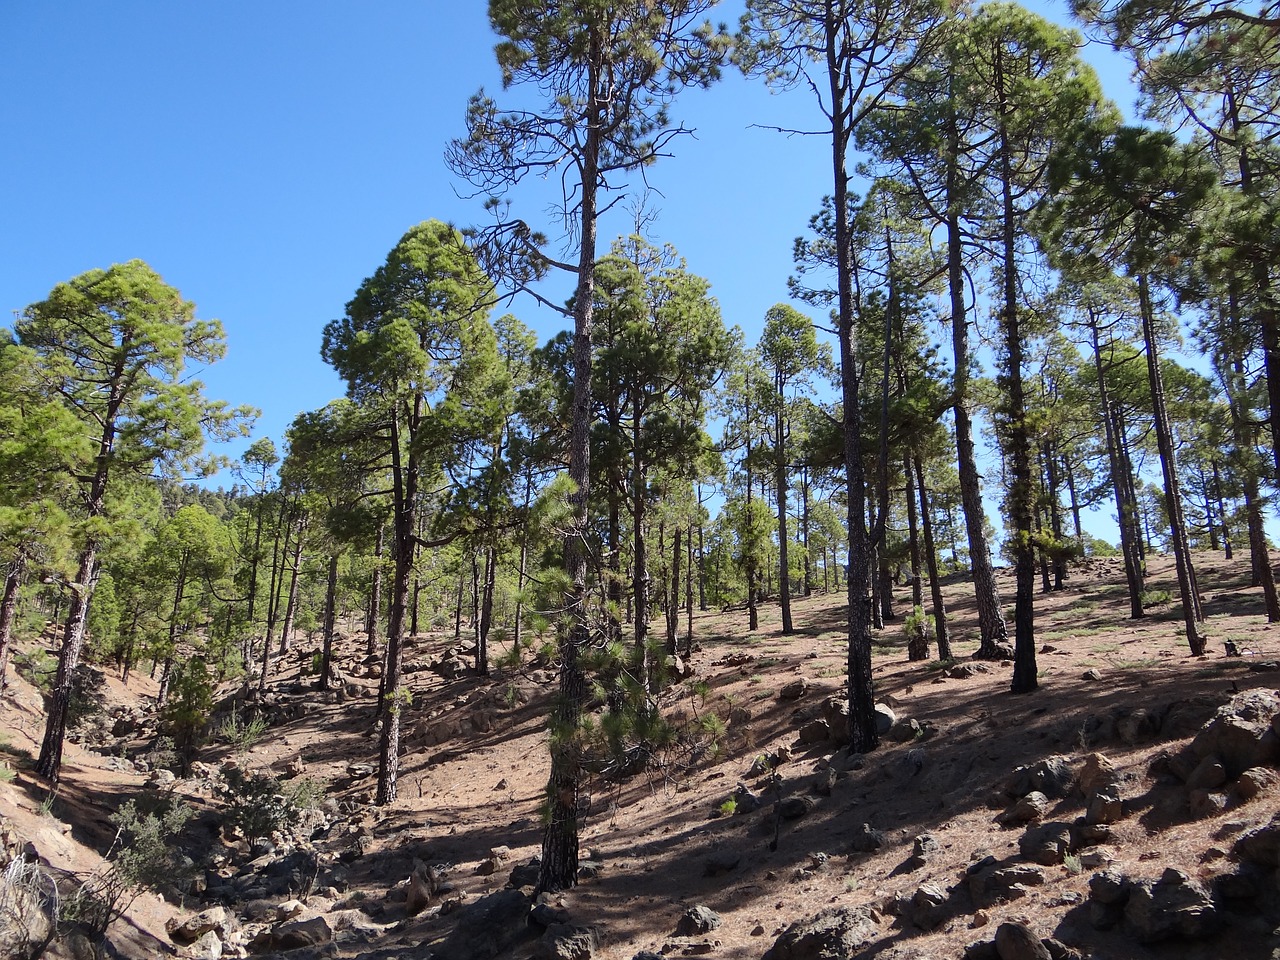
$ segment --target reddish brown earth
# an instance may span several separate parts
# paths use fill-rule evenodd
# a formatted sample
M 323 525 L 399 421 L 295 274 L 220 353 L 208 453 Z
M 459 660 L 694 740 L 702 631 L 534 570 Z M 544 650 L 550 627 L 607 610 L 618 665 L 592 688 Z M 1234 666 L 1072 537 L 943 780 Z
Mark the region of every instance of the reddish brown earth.
M 694 676 L 665 695 L 663 709 L 688 735 L 627 783 L 593 782 L 581 842 L 604 868 L 564 898 L 574 922 L 599 926 L 602 958 L 621 960 L 668 945 L 683 910 L 701 903 L 720 913 L 724 924 L 708 936 L 713 957 L 759 958 L 787 925 L 832 905 L 876 904 L 931 881 L 951 887 L 979 850 L 1016 863 L 1021 830 L 1001 828 L 999 788 L 1016 767 L 1055 754 L 1079 763 L 1088 752 L 1102 751 L 1126 777 L 1126 814 L 1102 852 L 1126 875 L 1155 879 L 1167 865 L 1207 879 L 1230 868 L 1223 822 L 1268 819 L 1280 806 L 1280 796 L 1267 794 L 1206 821 L 1189 817 L 1185 790 L 1162 783 L 1148 771 L 1154 759 L 1179 741 L 1095 739 L 1093 721 L 1125 708 L 1190 702 L 1209 712 L 1239 689 L 1277 686 L 1280 674 L 1251 669 L 1280 657 L 1279 633 L 1266 623 L 1259 590 L 1249 587 L 1247 560 L 1198 555 L 1210 655 L 1189 657 L 1177 604 L 1154 608 L 1143 621 L 1130 621 L 1119 561 L 1097 560 L 1076 566 L 1064 591 L 1036 596 L 1041 690 L 1019 698 L 1008 695 L 1009 663 L 967 679 L 945 679 L 935 663 L 908 663 L 900 622 L 885 627 L 873 655 L 878 697 L 927 729 L 915 742 L 886 744 L 854 769 L 832 744 L 796 748 L 798 724 L 828 695 L 842 691 L 845 648 L 840 596 L 818 596 L 794 602 L 796 635 L 783 638 L 776 606 L 763 609 L 760 631 L 748 635 L 742 612 L 699 614 L 695 621 Z M 448 864 L 464 905 L 504 886 L 509 870 L 540 850 L 539 804 L 547 773 L 545 721 L 552 675 L 514 672 L 447 682 L 426 671 L 414 672 L 398 801 L 387 809 L 370 807 L 372 780 L 351 780 L 350 762 L 373 762 L 376 679 L 358 680 L 372 694 L 342 703 L 317 703 L 304 717 L 271 727 L 241 762 L 278 770 L 295 757 L 348 811 L 318 848 L 333 857 L 351 845 L 360 825 L 373 837 L 354 864 L 344 906 L 361 906 L 383 930 L 364 944 L 340 943 L 336 956 L 353 957 L 429 944 L 448 933 L 460 912 L 407 920 L 391 891 L 409 875 L 413 858 Z M 45 812 L 46 791 L 23 762 L 38 749 L 43 720 L 36 691 L 17 681 L 0 707 L 0 730 L 15 778 L 0 784 L 0 814 L 56 868 L 88 872 L 111 841 L 110 811 L 144 787 L 145 775 L 113 771 L 108 757 L 68 744 L 62 789 Z M 887 914 L 880 921 L 879 957 L 954 957 L 1013 917 L 1098 957 L 1264 957 L 1280 943 L 1257 924 L 1200 945 L 1139 946 L 1119 932 L 1096 932 L 1087 923 L 1088 871 L 1053 865 L 1028 897 L 991 908 L 979 927 L 965 896 L 955 896 L 953 916 L 928 934 Z M 758 786 L 747 774 L 756 757 L 786 746 L 792 758 L 780 768 L 783 794 L 813 799 L 808 815 L 781 825 L 776 851 L 768 809 L 747 816 L 718 815 L 739 781 Z M 182 909 L 145 893 L 110 933 L 120 957 L 152 957 L 173 953 L 163 922 Z M 973 605 L 963 581 L 946 585 L 957 657 L 977 649 Z M 492 729 L 424 746 L 424 731 L 455 717 L 470 729 L 472 715 L 492 713 Z M 865 822 L 887 833 L 889 844 L 874 854 L 851 854 L 850 837 Z M 140 702 L 155 694 L 151 682 L 136 677 L 125 687 L 111 679 L 111 702 Z M 913 837 L 926 832 L 937 838 L 942 851 L 923 868 L 909 868 Z M 303 641 L 273 684 L 296 683 L 315 646 Z M 1171 559 L 1154 558 L 1148 589 L 1176 591 Z M 736 870 L 705 877 L 707 856 L 728 850 L 742 854 Z M 509 862 L 487 878 L 475 870 L 498 844 L 511 848 Z M 409 663 L 441 650 L 448 639 L 423 635 L 409 649 Z M 811 781 L 829 763 L 840 771 L 829 797 L 811 792 Z M 1084 812 L 1082 797 L 1059 800 L 1049 817 L 1070 820 Z M 799 701 L 780 701 L 778 690 L 799 676 L 812 683 Z M 726 730 L 713 742 L 698 721 L 714 713 Z M 229 747 L 214 743 L 200 757 L 215 764 L 231 755 Z M 363 653 L 363 637 L 352 637 L 344 670 Z M 314 895 L 308 909 L 326 913 L 334 902 Z M 999 587 L 1010 604 L 1014 585 L 1005 570 Z M 217 808 L 211 796 L 191 796 L 197 808 Z M 905 589 L 896 598 L 899 615 L 910 603 Z M 1225 656 L 1227 639 L 1245 655 Z

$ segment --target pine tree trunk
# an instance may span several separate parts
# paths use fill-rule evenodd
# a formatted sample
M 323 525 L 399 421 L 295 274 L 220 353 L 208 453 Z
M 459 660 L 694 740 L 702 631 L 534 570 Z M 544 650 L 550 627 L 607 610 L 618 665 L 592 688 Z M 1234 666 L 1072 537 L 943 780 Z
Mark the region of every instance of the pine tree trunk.
M 80 556 L 75 582 L 71 586 L 71 596 L 55 680 L 49 696 L 45 731 L 39 756 L 34 771 L 56 787 L 59 779 L 63 747 L 76 670 L 82 654 L 86 638 L 88 608 L 99 574 L 97 559 L 98 541 L 89 537 Z
M 954 422 L 957 451 L 957 466 L 980 633 L 980 644 L 976 657 L 996 659 L 1003 654 L 996 644 L 1005 645 L 1008 639 L 985 532 L 985 517 L 970 414 L 969 371 L 970 364 L 962 241 L 961 212 L 963 208 L 957 159 L 960 147 L 957 117 L 949 114 L 946 132 L 947 141 L 946 212 L 948 273 L 954 365 Z
M 931 597 L 934 613 L 934 632 L 940 660 L 954 659 L 950 645 L 948 621 L 939 572 L 937 552 L 934 540 L 932 524 L 932 513 L 929 502 L 922 461 L 917 455 L 914 459 L 914 469 L 920 502 L 921 522 L 926 562 L 929 574 Z
M 588 559 L 592 369 L 592 332 L 598 177 L 603 104 L 599 101 L 602 79 L 597 66 L 603 60 L 603 38 L 592 32 L 587 39 L 589 68 L 587 87 L 591 94 L 581 168 L 580 225 L 580 255 L 574 300 L 573 383 L 572 417 L 569 438 L 569 476 L 576 488 L 570 499 L 572 527 L 565 545 L 565 566 L 570 586 L 565 598 L 560 647 L 560 696 L 554 710 L 550 743 L 551 766 L 546 793 L 548 804 L 537 892 L 553 892 L 571 888 L 577 884 L 579 779 L 581 762 L 578 746 L 579 728 L 588 690 L 581 660 L 591 641 L 586 602 Z
M 1004 334 L 1008 423 L 1007 428 L 1012 483 L 1007 497 L 1007 507 L 1012 528 L 1016 583 L 1015 616 L 1015 654 L 1011 693 L 1029 693 L 1038 687 L 1034 624 L 1035 562 L 1032 540 L 1033 500 L 1030 435 L 1027 424 L 1022 369 L 1022 331 L 1019 319 L 1016 256 L 1016 225 L 1014 208 L 1011 152 L 1002 118 L 998 132 L 1003 212 L 1003 308 L 1001 322 Z M 1002 57 L 996 67 L 997 95 L 1003 112 L 1012 111 L 1004 84 Z
M 301 521 L 299 521 L 299 531 L 296 539 L 291 569 L 287 604 L 282 628 L 279 652 L 283 655 L 289 651 L 291 645 L 293 629 L 296 614 L 300 574 L 302 546 Z
M 1199 657 L 1205 653 L 1205 640 L 1198 626 L 1203 620 L 1196 580 L 1186 536 L 1175 454 L 1165 403 L 1163 383 L 1154 329 L 1154 319 L 1146 275 L 1138 275 L 1138 285 L 1142 323 L 1152 398 L 1153 417 L 1165 488 L 1165 503 L 1170 525 L 1186 634 L 1192 654 Z
M 774 441 L 774 477 L 777 505 L 777 518 L 779 561 L 779 592 L 783 635 L 791 635 L 794 631 L 791 612 L 788 522 L 788 481 L 785 451 L 785 421 L 783 409 L 784 401 L 780 383 L 775 382 Z
M 7 668 L 10 655 L 11 641 L 16 614 L 19 592 L 25 572 L 27 557 L 26 549 L 20 547 L 16 552 L 7 569 L 4 582 L 3 596 L 0 600 L 0 693 L 4 691 L 7 681 Z
M 677 524 L 673 530 L 670 579 L 666 609 L 666 652 L 668 656 L 675 656 L 677 652 L 678 629 L 681 606 L 680 600 L 681 586 L 682 528 Z
M 327 690 L 331 686 L 333 678 L 332 657 L 332 650 L 336 624 L 336 607 L 339 557 L 336 553 L 329 557 L 323 620 L 323 630 L 322 653 L 319 674 L 316 684 L 318 689 Z
M 385 524 L 380 522 L 377 531 L 374 555 L 374 561 L 368 606 L 365 620 L 366 640 L 366 656 L 373 656 L 377 651 L 378 636 L 382 602 L 382 590 Z
M 912 661 L 920 661 L 929 659 L 929 647 L 925 629 L 921 558 L 916 501 L 916 484 L 909 453 L 904 461 L 904 475 L 906 483 L 906 497 L 908 517 L 908 531 L 912 597 L 911 628 L 908 638 L 908 658 Z

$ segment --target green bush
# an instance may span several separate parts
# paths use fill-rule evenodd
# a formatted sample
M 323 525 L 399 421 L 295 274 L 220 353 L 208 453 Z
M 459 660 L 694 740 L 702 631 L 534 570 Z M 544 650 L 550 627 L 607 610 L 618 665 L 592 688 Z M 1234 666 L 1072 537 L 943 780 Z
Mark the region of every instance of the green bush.
M 282 831 L 297 822 L 300 811 L 288 788 L 275 778 L 265 773 L 247 774 L 237 766 L 224 770 L 225 786 L 220 790 L 226 806 L 227 821 L 251 841 L 269 837 L 277 831 Z
M 203 659 L 192 657 L 174 666 L 168 697 L 161 714 L 161 730 L 170 737 L 184 761 L 193 757 L 203 738 L 213 700 L 213 683 Z

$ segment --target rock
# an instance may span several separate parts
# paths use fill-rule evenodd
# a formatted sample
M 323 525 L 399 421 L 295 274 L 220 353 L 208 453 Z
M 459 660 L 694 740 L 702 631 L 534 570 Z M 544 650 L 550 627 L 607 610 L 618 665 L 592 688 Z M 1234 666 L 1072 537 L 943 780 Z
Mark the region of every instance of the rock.
M 991 863 L 976 870 L 967 873 L 969 891 L 974 903 L 980 907 L 988 907 L 1024 897 L 1029 893 L 1029 887 L 1043 885 L 1045 881 L 1044 873 L 1039 868 L 1025 865 L 998 868 L 993 857 Z
M 365 779 L 373 775 L 375 771 L 374 765 L 362 763 L 352 763 L 347 766 L 346 771 L 349 777 L 355 780 Z
M 856 950 L 867 945 L 875 938 L 877 931 L 873 913 L 870 907 L 864 905 L 857 907 L 839 907 L 826 910 L 811 918 L 794 923 L 785 930 L 763 956 L 762 960 L 829 960 L 852 957 Z
M 763 805 L 763 801 L 744 784 L 739 783 L 736 788 L 732 797 L 734 801 L 734 815 L 742 815 L 752 813 L 760 809 Z
M 938 840 L 931 834 L 926 833 L 916 836 L 913 840 L 913 852 L 906 865 L 909 870 L 916 870 L 928 864 L 941 850 Z
M 907 912 L 910 921 L 919 928 L 926 931 L 933 930 L 943 922 L 948 912 L 946 908 L 947 898 L 946 891 L 937 883 L 926 883 L 917 888 L 912 895 Z
M 963 956 L 965 960 L 1000 960 L 994 941 L 984 940 L 968 944 L 965 948 Z
M 162 768 L 152 771 L 147 781 L 148 786 L 158 789 L 167 789 L 173 787 L 177 779 L 175 774 L 167 769 Z
M 1205 888 L 1183 872 L 1171 868 L 1166 870 L 1159 881 L 1133 881 L 1124 914 L 1126 929 L 1138 941 L 1145 944 L 1176 937 L 1187 939 L 1201 939 L 1216 933 L 1222 924 L 1222 919 Z
M 508 950 L 528 935 L 529 900 L 518 890 L 503 890 L 481 898 L 465 908 L 453 930 L 434 952 L 442 960 L 489 960 Z
M 1188 796 L 1188 805 L 1191 816 L 1198 819 L 1204 819 L 1219 815 L 1225 811 L 1229 804 L 1229 799 L 1226 794 L 1203 789 L 1191 790 Z
M 741 854 L 730 849 L 722 848 L 711 852 L 704 863 L 704 876 L 713 877 L 729 872 L 737 868 L 741 859 Z
M 953 664 L 943 670 L 943 676 L 952 679 L 968 679 L 978 675 L 990 672 L 990 668 L 984 663 L 972 661 L 967 661 Z
M 1280 814 L 1276 814 L 1268 824 L 1248 830 L 1239 837 L 1233 847 L 1233 853 L 1243 861 L 1265 867 L 1273 868 L 1280 867 Z
M 1166 739 L 1177 740 L 1189 738 L 1196 734 L 1213 717 L 1218 705 L 1211 697 L 1202 696 L 1183 701 L 1177 701 L 1169 705 L 1165 711 L 1161 721 L 1161 733 Z
M 1192 771 L 1186 779 L 1186 785 L 1189 790 L 1201 789 L 1206 790 L 1215 790 L 1227 783 L 1228 779 L 1227 771 L 1219 759 L 1212 755 L 1204 757 Z
M 1109 824 L 1117 822 L 1124 817 L 1123 803 L 1115 787 L 1107 787 L 1093 793 L 1089 799 L 1085 819 L 1088 824 Z
M 304 904 L 300 901 L 295 899 L 291 899 L 276 906 L 273 912 L 276 920 L 281 921 L 291 920 L 301 915 L 306 909 Z
M 841 744 L 849 742 L 851 734 L 849 723 L 849 713 L 848 702 L 845 698 L 833 697 L 827 697 L 821 705 L 822 716 L 829 728 L 829 737 L 833 742 Z
M 530 921 L 544 928 L 548 928 L 554 924 L 568 924 L 570 917 L 570 913 L 562 900 L 555 899 L 554 895 L 544 893 L 539 895 L 538 900 L 531 909 L 529 917 Z
M 1192 741 L 1191 748 L 1198 757 L 1217 756 L 1230 777 L 1237 777 L 1249 768 L 1274 764 L 1280 757 L 1280 738 L 1272 727 L 1272 722 L 1280 713 L 1280 693 L 1274 690 L 1259 688 L 1239 693 L 1217 710 L 1213 718 Z
M 1066 757 L 1054 756 L 1015 769 L 1004 785 L 1003 794 L 1013 798 L 1020 798 L 1034 791 L 1038 791 L 1051 798 L 1060 798 L 1066 795 L 1073 778 L 1069 762 Z
M 599 936 L 595 927 L 573 926 L 565 924 L 554 924 L 549 926 L 536 945 L 534 956 L 543 960 L 591 960 L 599 946 Z
M 287 950 L 319 945 L 333 940 L 333 932 L 326 918 L 321 915 L 303 920 L 293 920 L 282 923 L 273 928 L 271 936 L 273 945 L 278 949 Z
M 1160 733 L 1162 723 L 1160 716 L 1149 710 L 1140 707 L 1123 713 L 1115 719 L 1116 734 L 1123 743 L 1130 746 L 1152 739 Z
M 854 852 L 865 853 L 875 852 L 885 846 L 887 840 L 884 833 L 874 828 L 868 823 L 863 822 L 854 832 L 851 842 L 851 848 Z
M 1076 779 L 1076 785 L 1081 795 L 1088 798 L 1100 790 L 1118 787 L 1118 775 L 1113 764 L 1104 754 L 1093 753 L 1087 756 Z
M 414 859 L 407 883 L 405 907 L 407 916 L 415 916 L 427 907 L 437 892 L 442 875 L 440 870 L 428 866 L 420 860 Z
M 781 700 L 797 700 L 803 697 L 808 691 L 810 685 L 808 680 L 802 677 L 783 685 L 778 695 Z
M 887 739 L 896 743 L 904 743 L 922 739 L 928 735 L 929 731 L 920 721 L 912 718 L 895 723 L 887 734 Z
M 238 928 L 238 923 L 225 907 L 217 906 L 186 917 L 172 917 L 165 924 L 166 932 L 175 943 L 182 945 L 191 944 L 208 932 L 214 932 L 223 941 L 227 940 L 229 934 Z
M 875 722 L 877 734 L 881 736 L 886 736 L 895 723 L 897 719 L 896 715 L 892 708 L 883 703 L 876 703 L 874 706 Z
M 1069 824 L 1058 822 L 1051 822 L 1046 824 L 1030 827 L 1019 841 L 1019 847 L 1022 856 L 1036 863 L 1047 865 L 1061 864 L 1071 849 L 1071 828 Z
M 820 796 L 828 797 L 832 795 L 838 778 L 838 774 L 835 768 L 829 766 L 816 773 L 812 781 L 812 791 Z
M 1047 948 L 1027 925 L 1020 923 L 1002 923 L 997 929 L 995 940 L 996 952 L 1000 960 L 1053 960 L 1052 956 Z
M 699 936 L 710 932 L 721 926 L 722 920 L 720 916 L 709 908 L 702 905 L 695 905 L 684 912 L 677 924 L 675 931 L 675 936 L 686 937 Z
M 827 721 L 820 719 L 809 722 L 800 728 L 798 735 L 798 746 L 803 747 L 825 742 L 830 738 L 831 732 Z
M 1103 674 L 1096 668 L 1090 668 L 1083 673 L 1081 679 L 1091 682 L 1099 682 L 1104 679 Z
M 536 885 L 540 868 L 540 858 L 535 856 L 528 861 L 513 868 L 508 878 L 508 885 L 513 888 L 530 887 Z
M 182 950 L 181 956 L 190 960 L 221 960 L 224 952 L 224 946 L 217 934 L 212 931 L 208 931 L 200 937 L 193 943 Z
M 1115 871 L 1107 870 L 1095 874 L 1089 878 L 1089 886 L 1091 899 L 1103 904 L 1122 904 L 1127 901 L 1130 889 L 1129 880 Z
M 806 816 L 813 808 L 815 802 L 806 797 L 790 797 L 781 801 L 777 807 L 779 816 L 785 820 L 796 820 Z
M 1253 767 L 1244 771 L 1240 776 L 1235 785 L 1236 791 L 1242 800 L 1250 800 L 1262 794 L 1275 792 L 1280 785 L 1280 774 L 1274 770 L 1266 767 Z
M 1033 791 L 1020 799 L 1000 817 L 1001 822 L 1008 824 L 1020 824 L 1038 820 L 1048 811 L 1050 804 L 1048 797 L 1040 791 Z

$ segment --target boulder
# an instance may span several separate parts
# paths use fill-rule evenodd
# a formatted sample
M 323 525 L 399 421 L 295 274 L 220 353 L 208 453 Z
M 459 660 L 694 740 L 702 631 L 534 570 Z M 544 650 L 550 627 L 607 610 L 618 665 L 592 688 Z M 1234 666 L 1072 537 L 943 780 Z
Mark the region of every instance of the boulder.
M 821 706 L 822 717 L 827 723 L 829 730 L 829 737 L 833 742 L 841 744 L 846 743 L 850 740 L 849 709 L 847 700 L 839 697 L 828 697 L 823 702 Z
M 599 946 L 599 934 L 593 927 L 552 924 L 547 929 L 536 945 L 534 956 L 540 960 L 591 960 Z
M 1112 785 L 1093 793 L 1089 798 L 1085 819 L 1088 824 L 1108 824 L 1117 822 L 1122 819 L 1124 814 L 1123 803 L 1116 788 Z
M 1233 847 L 1233 853 L 1243 861 L 1265 867 L 1273 868 L 1280 867 L 1280 814 L 1276 814 L 1270 823 L 1248 830 L 1239 837 Z
M 1169 867 L 1158 881 L 1132 881 L 1124 913 L 1126 929 L 1138 941 L 1145 944 L 1176 937 L 1186 939 L 1201 939 L 1215 934 L 1222 925 L 1222 918 L 1204 886 L 1181 871 Z
M 529 935 L 529 927 L 527 921 L 531 903 L 518 889 L 501 890 L 481 898 L 464 909 L 457 924 L 445 940 L 433 951 L 441 960 L 489 960 L 507 951 Z
M 1001 822 L 1007 824 L 1022 824 L 1040 819 L 1048 810 L 1050 806 L 1050 801 L 1044 793 L 1037 790 L 1029 793 L 1015 802 L 1000 818 Z
M 922 930 L 929 931 L 939 926 L 947 917 L 947 894 L 944 888 L 936 883 L 926 883 L 917 888 L 912 895 L 906 913 L 911 923 Z
M 193 943 L 182 950 L 181 955 L 188 960 L 221 960 L 224 953 L 224 945 L 216 933 L 209 931 L 204 934 Z
M 1007 922 L 1000 925 L 997 930 L 994 942 L 999 960 L 1054 960 L 1049 950 L 1025 923 Z
M 278 924 L 272 931 L 271 937 L 273 945 L 279 950 L 289 950 L 329 943 L 333 938 L 333 932 L 326 918 L 321 915 L 303 920 L 293 920 Z
M 213 932 L 224 942 L 230 933 L 238 928 L 238 923 L 225 907 L 216 906 L 186 917 L 172 917 L 165 924 L 166 931 L 175 944 L 190 945 L 207 933 Z
M 983 908 L 1025 897 L 1029 892 L 1029 887 L 1044 885 L 1045 879 L 1043 871 L 1036 867 L 1022 865 L 999 868 L 992 857 L 991 862 L 983 861 L 971 866 L 966 873 L 970 895 L 976 905 Z
M 1215 790 L 1228 782 L 1228 775 L 1225 767 L 1216 756 L 1209 755 L 1203 757 L 1186 779 L 1186 785 L 1189 790 L 1203 789 L 1208 790 Z
M 741 854 L 731 849 L 719 848 L 710 853 L 704 863 L 704 876 L 713 877 L 730 872 L 738 867 L 741 860 Z
M 1250 800 L 1262 794 L 1275 792 L 1280 785 L 1280 773 L 1270 768 L 1264 767 L 1253 767 L 1244 771 L 1240 776 L 1235 785 L 1235 789 L 1242 800 Z
M 1274 690 L 1260 688 L 1239 693 L 1217 710 L 1213 718 L 1192 741 L 1191 750 L 1200 757 L 1216 756 L 1232 779 L 1250 768 L 1274 764 L 1280 757 L 1280 738 L 1272 727 L 1273 720 L 1280 714 L 1280 693 Z
M 1022 856 L 1036 863 L 1044 865 L 1060 865 L 1072 848 L 1070 825 L 1062 822 L 1051 822 L 1044 824 L 1030 827 L 1019 841 L 1019 847 Z
M 1204 819 L 1222 814 L 1229 806 L 1229 797 L 1224 793 L 1201 789 L 1189 791 L 1188 800 L 1188 808 L 1192 817 L 1199 819 Z
M 719 915 L 709 908 L 703 905 L 695 905 L 685 911 L 678 922 L 675 931 L 675 935 L 681 937 L 690 937 L 699 936 L 710 932 L 721 926 L 722 920 Z
M 868 823 L 863 822 L 854 832 L 851 842 L 851 848 L 854 852 L 863 853 L 875 852 L 885 846 L 887 839 L 884 833 L 874 828 Z
M 879 736 L 887 736 L 890 730 L 897 720 L 896 714 L 891 707 L 883 703 L 875 703 L 874 708 L 876 731 Z
M 1086 757 L 1076 780 L 1076 784 L 1080 794 L 1086 798 L 1103 789 L 1118 787 L 1118 775 L 1113 763 L 1102 753 L 1093 753 Z
M 797 700 L 803 697 L 807 692 L 810 685 L 808 680 L 802 677 L 785 684 L 780 690 L 778 695 L 781 700 Z
M 836 960 L 853 956 L 858 949 L 867 945 L 876 937 L 877 931 L 874 915 L 870 907 L 864 905 L 856 907 L 839 907 L 826 910 L 811 918 L 794 923 L 785 930 L 763 956 L 762 960 Z
M 1054 756 L 1015 769 L 1006 782 L 1003 789 L 1005 795 L 1014 798 L 1020 798 L 1034 791 L 1038 791 L 1051 798 L 1060 798 L 1065 796 L 1073 780 L 1071 768 L 1066 757 Z
M 809 722 L 800 728 L 798 735 L 798 746 L 804 747 L 826 742 L 831 737 L 831 730 L 826 720 L 818 719 Z

